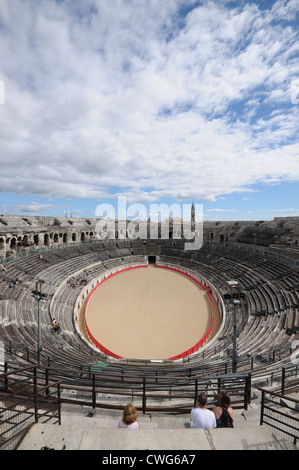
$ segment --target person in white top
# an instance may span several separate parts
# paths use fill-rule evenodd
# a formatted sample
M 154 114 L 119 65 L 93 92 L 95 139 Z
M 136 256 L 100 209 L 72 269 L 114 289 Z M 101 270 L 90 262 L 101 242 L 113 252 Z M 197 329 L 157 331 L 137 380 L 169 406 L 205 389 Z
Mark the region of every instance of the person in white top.
M 205 393 L 201 393 L 198 397 L 196 403 L 196 407 L 191 410 L 191 417 L 190 428 L 201 428 L 207 430 L 212 428 L 216 428 L 216 421 L 215 414 L 211 410 L 207 409 L 208 402 L 207 397 Z
M 138 413 L 136 409 L 132 403 L 128 403 L 125 407 L 123 412 L 122 417 L 118 422 L 118 428 L 127 429 L 139 429 L 140 427 L 139 423 L 137 421 Z

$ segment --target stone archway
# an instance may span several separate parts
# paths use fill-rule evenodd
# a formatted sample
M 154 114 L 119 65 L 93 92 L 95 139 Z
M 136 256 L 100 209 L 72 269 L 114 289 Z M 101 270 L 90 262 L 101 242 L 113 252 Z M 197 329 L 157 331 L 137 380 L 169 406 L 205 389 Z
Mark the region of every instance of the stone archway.
M 0 254 L 3 254 L 3 258 L 4 257 L 6 249 L 4 248 L 6 248 L 5 239 L 2 237 L 0 237 Z
M 28 235 L 24 235 L 22 239 L 22 247 L 26 247 L 29 246 L 28 237 Z
M 45 234 L 44 235 L 44 246 L 49 246 L 50 242 L 49 241 L 49 234 L 47 233 Z
M 15 237 L 12 237 L 10 241 L 10 242 L 9 246 L 11 250 L 15 250 L 17 245 L 17 241 Z

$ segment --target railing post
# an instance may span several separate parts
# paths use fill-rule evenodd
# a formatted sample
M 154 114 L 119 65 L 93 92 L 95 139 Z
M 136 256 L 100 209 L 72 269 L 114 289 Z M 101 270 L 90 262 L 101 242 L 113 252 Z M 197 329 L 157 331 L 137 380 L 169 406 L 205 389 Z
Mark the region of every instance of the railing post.
M 217 390 L 218 396 L 221 390 L 221 378 L 218 378 L 217 383 Z
M 146 380 L 144 376 L 143 381 L 143 391 L 142 402 L 142 406 L 143 414 L 145 414 L 146 410 Z
M 4 373 L 6 374 L 8 370 L 8 363 L 6 360 L 4 367 Z M 8 385 L 8 377 L 9 376 L 5 375 L 5 389 L 7 389 Z
M 93 374 L 92 379 L 92 403 L 93 409 L 95 409 L 96 401 L 95 383 L 95 374 Z
M 286 368 L 282 367 L 282 372 L 281 387 L 281 394 L 284 395 L 285 389 L 285 369 Z
M 58 395 L 58 424 L 61 425 L 61 385 L 62 384 L 58 383 L 58 391 L 57 389 Z
M 251 403 L 251 373 L 248 373 L 248 374 L 245 380 L 246 382 L 246 395 L 247 395 L 246 399 L 247 401 L 246 406 Z M 246 408 L 247 410 L 247 407 Z
M 33 370 L 34 378 L 34 400 L 35 418 L 35 422 L 38 423 L 38 411 L 37 394 L 37 367 L 35 366 Z
M 49 371 L 50 370 L 46 369 L 45 374 L 45 385 L 48 385 L 49 381 Z M 46 395 L 49 395 L 50 391 L 48 387 L 46 390 Z
M 248 403 L 250 402 L 251 390 L 250 382 L 250 377 L 249 375 L 245 377 L 245 382 L 244 399 L 244 409 L 247 410 L 248 408 Z
M 263 421 L 264 407 L 265 395 L 265 391 L 263 390 L 262 389 L 261 405 L 261 410 L 260 421 L 260 425 L 263 425 Z

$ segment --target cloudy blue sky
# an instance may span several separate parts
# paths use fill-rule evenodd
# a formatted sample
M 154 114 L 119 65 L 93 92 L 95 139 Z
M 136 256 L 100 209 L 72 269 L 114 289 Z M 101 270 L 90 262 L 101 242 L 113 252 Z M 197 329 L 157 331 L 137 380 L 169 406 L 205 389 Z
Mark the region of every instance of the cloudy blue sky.
M 127 0 L 0 0 L 0 214 L 17 214 L 93 216 L 99 203 L 116 204 L 118 196 L 125 196 L 128 204 L 175 203 L 203 203 L 205 220 L 267 220 L 277 216 L 299 216 L 299 162 L 298 131 L 299 85 L 298 36 L 299 20 L 297 0 L 261 1 Z

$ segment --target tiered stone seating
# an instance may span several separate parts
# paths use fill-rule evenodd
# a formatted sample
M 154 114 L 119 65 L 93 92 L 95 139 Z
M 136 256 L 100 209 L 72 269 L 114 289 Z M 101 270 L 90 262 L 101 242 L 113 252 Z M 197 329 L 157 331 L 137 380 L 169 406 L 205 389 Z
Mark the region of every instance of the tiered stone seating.
M 55 362 L 83 364 L 88 365 L 100 360 L 108 361 L 110 369 L 133 371 L 137 374 L 146 368 L 151 373 L 173 374 L 174 370 L 173 364 L 167 366 L 129 364 L 123 363 L 117 364 L 89 347 L 78 335 L 73 324 L 73 308 L 81 287 L 72 288 L 67 284 L 70 277 L 85 272 L 89 281 L 108 270 L 130 263 L 138 262 L 144 259 L 144 248 L 141 241 L 120 240 L 85 244 L 70 248 L 44 251 L 29 256 L 10 260 L 6 263 L 7 271 L 1 277 L 1 293 L 4 298 L 0 303 L 1 334 L 10 339 L 23 344 L 34 350 L 37 336 L 37 303 L 31 292 L 35 287 L 35 279 L 42 278 L 51 281 L 42 285 L 43 291 L 48 294 L 47 307 L 41 307 L 43 346 L 43 354 Z M 289 361 L 289 346 L 298 332 L 298 275 L 296 270 L 285 265 L 261 257 L 256 253 L 244 253 L 240 251 L 236 254 L 231 247 L 225 249 L 215 246 L 205 246 L 199 252 L 183 251 L 180 241 L 167 241 L 157 244 L 151 242 L 150 251 L 155 252 L 155 247 L 159 249 L 159 262 L 173 264 L 197 273 L 213 284 L 221 295 L 227 293 L 227 280 L 237 279 L 241 288 L 246 294 L 246 302 L 238 314 L 238 350 L 240 370 L 251 370 L 250 358 L 259 356 L 259 363 L 264 360 L 261 367 L 255 361 L 252 373 L 258 375 L 274 371 L 278 373 L 280 365 Z M 226 302 L 227 314 L 221 334 L 216 343 L 207 346 L 182 362 L 174 364 L 176 374 L 196 374 L 202 372 L 219 370 L 223 372 L 225 365 L 231 365 L 230 353 L 232 346 L 233 319 L 231 306 Z M 53 336 L 51 321 L 54 317 L 59 321 L 62 331 L 60 338 Z M 8 280 L 19 276 L 23 277 L 23 283 L 12 289 L 8 287 Z M 269 351 L 274 352 L 278 352 L 274 362 L 269 356 Z
M 190 418 L 190 414 L 179 416 L 143 415 L 139 413 L 138 420 L 140 427 L 139 431 L 129 431 L 117 428 L 117 422 L 121 415 L 121 411 L 105 410 L 96 410 L 90 411 L 83 409 L 64 407 L 62 415 L 62 425 L 58 427 L 50 424 L 35 424 L 17 448 L 21 451 L 28 450 L 40 450 L 45 447 L 56 450 L 96 450 L 104 452 L 99 454 L 104 464 L 103 457 L 109 458 L 109 453 L 113 458 L 123 457 L 123 450 L 130 451 L 122 462 L 131 466 L 138 461 L 143 460 L 143 463 L 153 464 L 161 462 L 161 457 L 168 464 L 174 463 L 196 464 L 203 460 L 201 451 L 206 450 L 299 450 L 297 446 L 283 436 L 273 436 L 268 428 L 264 426 L 259 426 L 259 410 L 253 406 L 248 410 L 235 410 L 235 429 L 213 429 L 206 431 L 202 429 L 188 429 Z
M 287 309 L 289 305 L 283 284 L 278 285 L 272 280 L 278 278 L 283 279 L 285 273 L 289 273 L 290 269 L 278 263 L 274 263 L 270 260 L 264 260 L 256 256 L 237 256 L 235 260 L 231 259 L 231 253 L 228 263 L 225 259 L 215 256 L 215 261 L 205 253 L 201 252 L 197 259 L 201 257 L 204 263 L 209 263 L 210 267 L 202 263 L 200 269 L 197 264 L 196 269 L 201 271 L 208 279 L 213 280 L 213 284 L 217 287 L 220 292 L 225 293 L 225 280 L 232 279 L 238 279 L 242 289 L 246 292 L 248 308 L 248 312 L 252 315 L 258 316 L 255 319 L 250 316 L 245 328 L 239 334 L 238 344 L 241 355 L 256 355 L 262 353 L 291 341 L 293 337 L 289 338 L 286 334 L 285 323 L 285 318 L 287 314 Z M 215 271 L 221 268 L 221 279 Z M 183 264 L 180 255 L 176 254 L 178 260 L 180 256 L 180 266 Z M 191 268 L 190 259 L 187 263 Z M 232 329 L 228 329 L 229 333 L 230 336 Z M 296 277 L 296 272 L 292 274 Z M 172 257 L 167 256 L 168 260 Z

